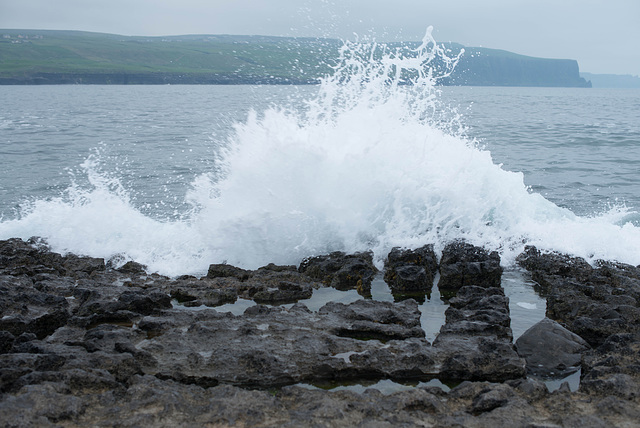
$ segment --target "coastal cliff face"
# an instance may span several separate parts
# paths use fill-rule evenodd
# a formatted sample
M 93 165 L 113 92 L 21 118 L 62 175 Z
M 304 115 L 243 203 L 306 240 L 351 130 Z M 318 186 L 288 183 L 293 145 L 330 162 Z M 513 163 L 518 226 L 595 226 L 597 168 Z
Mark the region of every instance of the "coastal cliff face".
M 577 61 L 568 59 L 553 59 L 537 58 L 511 54 L 498 55 L 496 50 L 471 48 L 466 50 L 457 67 L 450 77 L 443 83 L 450 85 L 473 86 L 520 86 L 543 87 L 591 87 L 591 82 L 587 81 L 579 75 L 579 69 Z
M 28 30 L 0 30 L 0 84 L 8 85 L 53 84 L 313 84 L 329 72 L 338 57 L 341 44 L 338 40 L 327 39 L 214 35 L 161 37 L 129 37 L 106 34 L 60 31 Z M 502 86 L 591 87 L 590 83 L 580 77 L 576 60 L 533 58 L 501 50 L 468 47 L 451 76 L 439 82 L 444 85 Z M 419 46 L 413 42 L 388 44 L 388 48 L 409 48 Z M 445 45 L 454 55 L 462 49 L 462 45 L 450 43 Z

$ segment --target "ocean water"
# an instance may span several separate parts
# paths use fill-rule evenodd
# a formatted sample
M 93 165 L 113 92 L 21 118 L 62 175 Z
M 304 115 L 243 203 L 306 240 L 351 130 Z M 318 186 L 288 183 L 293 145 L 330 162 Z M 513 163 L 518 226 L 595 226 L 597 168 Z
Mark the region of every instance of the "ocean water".
M 526 245 L 570 253 L 590 260 L 609 259 L 640 265 L 640 90 L 466 87 L 437 87 L 437 76 L 425 73 L 434 57 L 445 55 L 427 38 L 417 58 L 406 58 L 390 53 L 375 61 L 366 55 L 368 46 L 347 46 L 334 76 L 317 86 L 0 86 L 0 238 L 41 236 L 56 250 L 122 261 L 133 259 L 164 275 L 203 274 L 210 263 L 224 262 L 252 269 L 269 263 L 296 264 L 304 257 L 339 250 L 350 252 L 372 250 L 379 265 L 393 246 L 416 247 L 433 242 L 439 252 L 448 241 L 460 238 L 499 251 L 507 269 Z M 407 74 L 415 81 L 404 86 Z

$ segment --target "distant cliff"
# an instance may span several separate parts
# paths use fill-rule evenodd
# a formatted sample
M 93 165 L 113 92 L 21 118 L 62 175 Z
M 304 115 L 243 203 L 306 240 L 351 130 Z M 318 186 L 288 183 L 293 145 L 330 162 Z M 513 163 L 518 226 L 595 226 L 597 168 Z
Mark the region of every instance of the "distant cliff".
M 253 36 L 205 35 L 158 37 L 131 37 L 108 34 L 68 31 L 34 30 L 0 30 L 0 84 L 312 84 L 318 82 L 319 77 L 331 72 L 331 65 L 336 63 L 340 41 L 329 39 Z M 481 48 L 465 48 L 465 53 L 453 74 L 440 83 L 447 85 L 502 86 L 543 86 L 588 87 L 590 83 L 579 77 L 577 61 L 527 57 L 504 51 Z M 448 44 L 453 52 L 462 45 Z
M 473 48 L 465 48 L 465 52 L 453 73 L 445 83 L 451 85 L 490 86 L 522 86 L 555 87 L 591 87 L 591 83 L 580 76 L 577 61 L 568 59 L 549 59 L 524 56 L 505 51 L 492 49 Z
M 582 77 L 591 81 L 594 88 L 640 88 L 640 77 L 631 75 L 603 74 L 580 73 Z

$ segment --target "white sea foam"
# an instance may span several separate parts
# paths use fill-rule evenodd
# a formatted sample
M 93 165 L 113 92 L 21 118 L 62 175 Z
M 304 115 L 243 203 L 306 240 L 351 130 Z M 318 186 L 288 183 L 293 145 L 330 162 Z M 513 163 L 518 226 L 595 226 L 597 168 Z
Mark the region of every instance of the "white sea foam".
M 428 32 L 421 47 L 409 55 L 365 43 L 346 44 L 334 74 L 323 81 L 318 95 L 309 100 L 302 112 L 273 107 L 261 112 L 251 112 L 245 122 L 237 124 L 223 155 L 223 179 L 205 173 L 195 179 L 185 199 L 194 209 L 183 219 L 160 221 L 141 214 L 116 178 L 99 174 L 95 157 L 82 164 L 93 187 L 88 190 L 73 186 L 60 198 L 36 201 L 25 208 L 20 219 L 0 222 L 0 238 L 42 236 L 57 250 L 103 257 L 132 258 L 163 274 L 203 273 L 209 264 L 223 261 L 251 269 L 268 263 L 295 264 L 307 256 L 341 249 L 347 252 L 373 250 L 379 262 L 393 246 L 415 247 L 434 242 L 438 250 L 457 237 L 499 251 L 508 266 L 527 244 L 593 259 L 602 258 L 640 264 L 640 229 L 623 221 L 631 214 L 620 208 L 587 219 L 557 206 L 524 186 L 522 173 L 508 171 L 493 163 L 491 155 L 465 136 L 455 114 L 439 105 L 436 80 L 450 71 L 458 58 L 449 59 Z

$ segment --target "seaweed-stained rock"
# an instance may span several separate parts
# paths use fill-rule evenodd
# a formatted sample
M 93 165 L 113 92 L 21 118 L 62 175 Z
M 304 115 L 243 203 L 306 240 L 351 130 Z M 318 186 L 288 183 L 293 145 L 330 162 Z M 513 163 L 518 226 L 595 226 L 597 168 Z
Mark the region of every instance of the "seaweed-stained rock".
M 343 252 L 334 252 L 328 255 L 316 256 L 303 260 L 299 267 L 300 272 L 327 285 L 340 290 L 356 289 L 361 295 L 370 295 L 371 289 L 371 283 L 378 269 L 373 264 L 371 253 L 363 253 L 347 254 Z
M 563 378 L 579 369 L 582 356 L 590 347 L 582 338 L 566 329 L 555 321 L 545 318 L 524 332 L 516 342 L 517 353 L 526 360 L 528 372 L 537 376 Z
M 500 258 L 497 252 L 489 252 L 483 248 L 474 246 L 468 243 L 461 241 L 456 241 L 445 246 L 440 263 L 440 278 L 438 283 L 438 287 L 443 295 L 448 297 L 454 296 L 458 289 L 466 285 L 473 285 L 483 287 L 500 287 L 503 269 L 500 265 Z
M 391 250 L 385 263 L 385 270 L 384 279 L 391 289 L 394 294 L 418 293 L 426 294 L 431 292 L 435 274 L 438 268 L 437 258 L 432 245 L 427 245 L 414 250 L 395 248 Z

